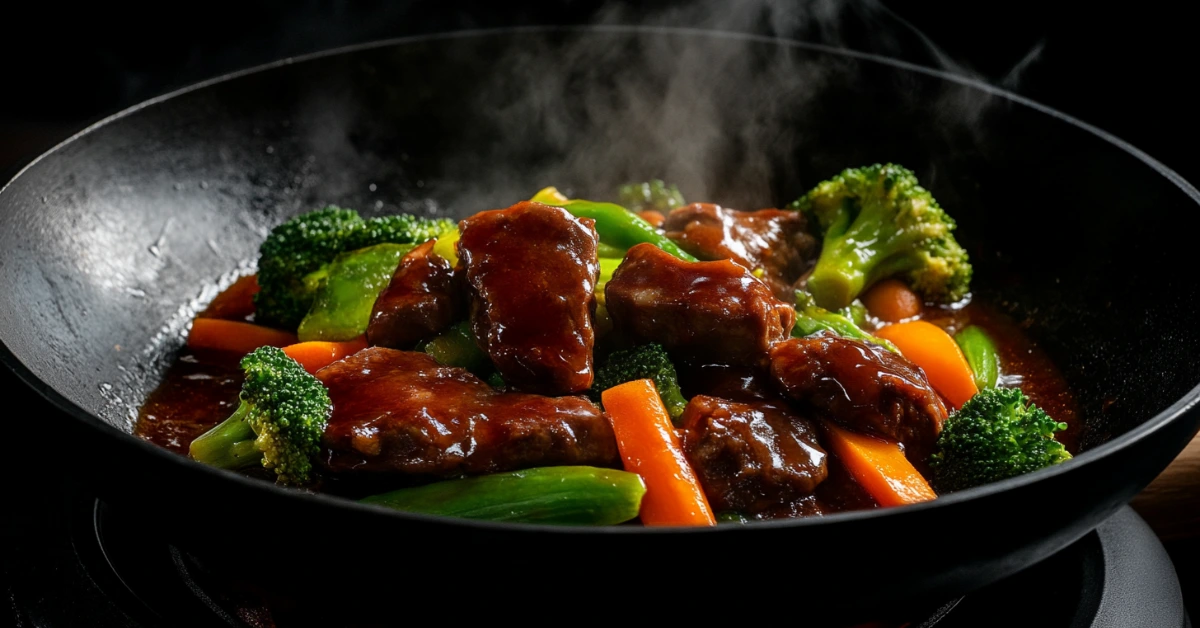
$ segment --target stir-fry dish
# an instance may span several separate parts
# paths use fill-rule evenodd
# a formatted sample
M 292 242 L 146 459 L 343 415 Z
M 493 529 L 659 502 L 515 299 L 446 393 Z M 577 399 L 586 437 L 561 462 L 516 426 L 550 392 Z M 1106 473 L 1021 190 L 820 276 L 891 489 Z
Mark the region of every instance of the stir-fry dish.
M 1075 404 L 1057 370 L 1011 320 L 971 296 L 972 265 L 954 236 L 955 222 L 909 170 L 892 163 L 844 170 L 782 209 L 737 210 L 710 203 L 686 203 L 677 187 L 658 181 L 622 186 L 611 203 L 572 199 L 549 187 L 507 208 L 484 210 L 459 221 L 400 215 L 369 218 L 336 206 L 300 215 L 276 227 L 261 245 L 256 274 L 237 280 L 192 321 L 187 347 L 141 409 L 137 434 L 209 466 L 238 470 L 297 489 L 327 492 L 402 511 L 498 521 L 563 524 L 716 525 L 912 504 L 1069 460 Z

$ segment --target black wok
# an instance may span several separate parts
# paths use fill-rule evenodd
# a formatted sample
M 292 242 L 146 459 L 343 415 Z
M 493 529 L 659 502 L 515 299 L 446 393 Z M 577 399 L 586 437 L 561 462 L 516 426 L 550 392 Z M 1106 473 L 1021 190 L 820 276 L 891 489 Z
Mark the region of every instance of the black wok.
M 4 361 L 62 413 L 25 419 L 45 422 L 66 460 L 110 502 L 171 539 L 205 566 L 329 601 L 346 590 L 415 595 L 515 585 L 530 596 L 553 590 L 572 592 L 594 613 L 619 613 L 638 580 L 697 602 L 712 588 L 747 596 L 714 609 L 766 604 L 764 590 L 786 595 L 780 611 L 850 620 L 910 613 L 1011 574 L 1068 545 L 1116 510 L 1165 467 L 1197 430 L 1200 283 L 1186 273 L 1196 250 L 1183 218 L 1195 214 L 1200 195 L 1177 175 L 1123 142 L 1071 118 L 985 85 L 885 59 L 777 40 L 679 30 L 569 29 L 484 32 L 408 39 L 318 56 L 223 78 L 126 111 L 77 135 L 37 160 L 0 192 L 0 331 Z M 783 204 L 843 167 L 891 160 L 909 166 L 959 222 L 958 234 L 976 264 L 975 296 L 1005 308 L 1058 363 L 1081 404 L 1083 453 L 1064 465 L 917 506 L 712 529 L 570 529 L 487 524 L 400 514 L 295 491 L 192 463 L 131 436 L 132 418 L 185 336 L 190 313 L 251 262 L 267 229 L 289 216 L 332 202 L 371 213 L 402 211 L 460 215 L 509 204 L 553 183 L 582 196 L 603 196 L 625 179 L 660 177 L 677 182 L 688 196 L 747 208 Z M 611 602 L 588 589 L 589 581 L 622 593 Z

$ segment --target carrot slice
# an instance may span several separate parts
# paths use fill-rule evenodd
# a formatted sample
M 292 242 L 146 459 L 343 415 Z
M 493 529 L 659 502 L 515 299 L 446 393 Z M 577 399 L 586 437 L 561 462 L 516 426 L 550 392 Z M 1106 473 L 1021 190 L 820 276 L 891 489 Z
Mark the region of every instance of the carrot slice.
M 645 210 L 638 213 L 641 218 L 655 227 L 660 227 L 665 221 L 665 217 L 661 212 L 654 210 Z
M 613 428 L 625 469 L 641 476 L 647 488 L 639 514 L 642 524 L 649 526 L 713 526 L 716 521 L 699 481 L 686 459 L 667 413 L 652 380 L 644 379 L 628 382 L 602 391 L 602 402 Z
M 957 409 L 978 392 L 972 370 L 960 348 L 951 336 L 935 325 L 922 320 L 890 325 L 876 331 L 875 335 L 890 341 L 897 346 L 903 356 L 919 366 L 925 371 L 931 385 Z
M 830 447 L 856 482 L 866 490 L 881 507 L 894 506 L 921 502 L 936 499 L 936 494 L 924 478 L 907 459 L 899 445 L 866 435 L 851 432 L 827 422 L 824 426 Z
M 864 293 L 861 298 L 868 311 L 874 316 L 884 321 L 893 323 L 919 315 L 923 305 L 922 299 L 906 285 L 902 281 L 895 279 L 886 279 L 877 283 Z
M 219 350 L 245 354 L 263 346 L 283 347 L 298 342 L 295 334 L 249 323 L 211 318 L 198 318 L 193 320 L 187 343 L 190 348 Z
M 325 341 L 315 341 L 301 342 L 283 347 L 284 353 L 295 360 L 311 374 L 334 362 L 354 354 L 368 346 L 364 336 L 360 336 L 352 340 L 339 342 Z
M 240 278 L 215 297 L 205 309 L 198 316 L 208 318 L 214 318 L 232 320 L 242 320 L 255 312 L 254 296 L 259 292 L 256 275 L 247 275 Z

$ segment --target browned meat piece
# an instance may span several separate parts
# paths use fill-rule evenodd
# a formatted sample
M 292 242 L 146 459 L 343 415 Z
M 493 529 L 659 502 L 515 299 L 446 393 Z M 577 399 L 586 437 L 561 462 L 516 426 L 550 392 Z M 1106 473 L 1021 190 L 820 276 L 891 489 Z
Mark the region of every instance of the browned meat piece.
M 898 355 L 875 345 L 826 334 L 820 334 L 773 345 L 770 354 L 770 365 L 772 376 L 785 394 L 825 418 L 831 419 L 854 431 L 872 434 L 903 443 L 910 458 L 923 460 L 932 449 L 948 411 L 920 368 Z
M 368 344 L 394 348 L 409 349 L 419 341 L 436 335 L 447 328 L 465 312 L 462 286 L 448 260 L 432 253 L 435 241 L 431 240 L 412 250 L 402 259 L 389 284 L 376 300 L 366 333 Z
M 679 381 L 685 397 L 702 394 L 738 402 L 768 401 L 788 403 L 776 390 L 775 384 L 766 370 L 754 367 L 704 363 L 700 364 L 681 363 L 677 365 Z
M 756 279 L 744 268 L 730 261 L 688 262 L 669 255 L 651 244 L 642 243 L 632 247 L 606 287 L 606 305 L 616 330 L 627 334 L 637 341 L 660 343 L 669 351 L 700 359 L 736 365 L 753 365 L 763 361 L 771 344 L 786 337 L 794 324 L 795 314 L 793 307 L 776 299 L 766 285 Z
M 752 271 L 763 269 L 762 279 L 770 286 L 777 297 L 790 303 L 794 298 L 793 284 L 816 263 L 820 244 L 806 229 L 806 220 L 799 211 L 768 209 L 754 211 L 740 211 L 706 203 L 697 203 L 673 210 L 662 224 L 667 236 L 696 257 L 707 260 L 728 259 Z
M 597 246 L 598 239 L 592 219 L 576 218 L 563 209 L 532 202 L 521 202 L 507 209 L 481 212 L 462 221 L 458 250 L 470 290 L 472 327 L 477 343 L 488 354 L 507 384 L 522 390 L 552 395 L 574 393 L 590 388 L 593 378 L 594 316 L 596 305 L 594 291 L 598 276 Z
M 827 475 L 826 454 L 817 441 L 814 428 L 808 420 L 794 414 L 783 405 L 763 402 L 742 403 L 701 395 L 690 401 L 682 416 L 682 438 L 685 454 L 698 476 L 712 507 L 717 511 L 733 511 L 752 516 L 789 509 L 792 504 L 811 497 L 812 492 Z
M 333 404 L 333 413 L 322 440 L 321 465 L 333 472 L 387 472 L 448 477 L 466 474 L 481 474 L 541 466 L 564 465 L 614 466 L 619 459 L 615 439 L 608 420 L 596 406 L 583 397 L 550 398 L 531 394 L 498 392 L 462 368 L 444 367 L 423 353 L 372 347 L 318 371 L 316 375 L 327 387 Z

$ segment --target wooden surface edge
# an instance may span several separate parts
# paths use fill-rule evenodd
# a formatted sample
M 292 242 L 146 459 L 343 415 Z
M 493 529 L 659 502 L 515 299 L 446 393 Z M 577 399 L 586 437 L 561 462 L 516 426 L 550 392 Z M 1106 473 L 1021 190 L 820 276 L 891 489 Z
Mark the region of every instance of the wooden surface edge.
M 1200 536 L 1200 436 L 1192 440 L 1172 463 L 1145 489 L 1132 500 L 1131 505 L 1142 516 L 1161 539 L 1170 540 Z

